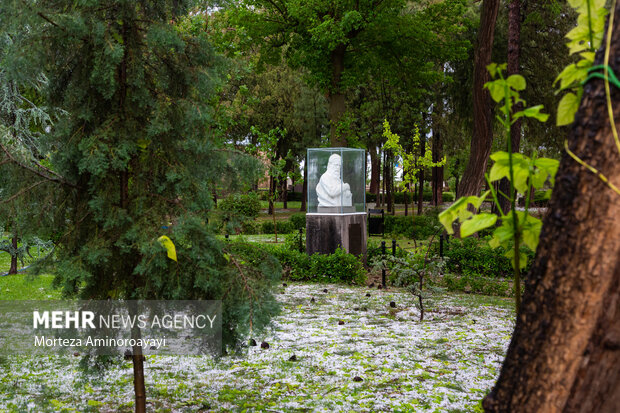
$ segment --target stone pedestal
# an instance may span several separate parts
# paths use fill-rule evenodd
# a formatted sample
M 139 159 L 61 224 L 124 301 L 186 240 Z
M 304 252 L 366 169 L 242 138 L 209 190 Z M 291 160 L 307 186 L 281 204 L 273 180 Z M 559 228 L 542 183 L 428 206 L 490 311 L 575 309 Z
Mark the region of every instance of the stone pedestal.
M 359 256 L 363 255 L 365 262 L 367 241 L 366 212 L 356 213 L 329 214 L 309 213 L 306 216 L 306 250 L 309 256 L 315 253 L 329 254 L 334 252 L 339 246 L 348 252 Z

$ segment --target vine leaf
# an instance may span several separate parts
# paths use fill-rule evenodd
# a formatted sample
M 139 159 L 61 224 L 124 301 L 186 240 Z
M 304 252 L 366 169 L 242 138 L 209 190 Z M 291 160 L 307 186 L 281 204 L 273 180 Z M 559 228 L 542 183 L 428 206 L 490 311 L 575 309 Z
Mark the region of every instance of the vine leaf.
M 461 237 L 467 237 L 479 231 L 492 226 L 496 223 L 497 219 L 497 215 L 489 213 L 479 213 L 462 223 L 461 228 Z
M 573 93 L 568 93 L 562 97 L 558 106 L 557 121 L 557 126 L 564 126 L 573 123 L 575 115 L 578 109 L 580 101 L 578 97 Z

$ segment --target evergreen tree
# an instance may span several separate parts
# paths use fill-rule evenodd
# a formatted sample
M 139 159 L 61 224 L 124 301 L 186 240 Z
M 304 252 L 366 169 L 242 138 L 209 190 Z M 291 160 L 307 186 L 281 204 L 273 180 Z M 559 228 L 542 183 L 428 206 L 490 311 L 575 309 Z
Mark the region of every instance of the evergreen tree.
M 205 16 L 189 14 L 191 2 L 102 0 L 66 2 L 48 1 L 16 2 L 11 11 L 18 14 L 31 30 L 29 41 L 12 50 L 12 65 L 20 65 L 20 56 L 28 56 L 32 64 L 39 64 L 49 80 L 47 97 L 51 105 L 60 107 L 68 113 L 42 138 L 47 147 L 52 148 L 50 178 L 54 178 L 63 201 L 56 203 L 54 228 L 58 233 L 56 284 L 61 285 L 66 295 L 93 299 L 223 299 L 223 340 L 225 345 L 234 345 L 248 328 L 261 329 L 278 309 L 270 288 L 280 275 L 280 266 L 275 259 L 240 244 L 225 244 L 214 236 L 208 225 L 208 217 L 212 207 L 210 182 L 235 186 L 256 180 L 262 168 L 256 160 L 225 148 L 212 129 L 212 104 L 225 63 L 214 51 L 203 29 Z M 145 411 L 143 360 L 139 348 L 134 348 L 134 382 L 136 393 L 136 411 Z M 170 260 L 157 240 L 164 233 L 176 244 L 178 261 Z

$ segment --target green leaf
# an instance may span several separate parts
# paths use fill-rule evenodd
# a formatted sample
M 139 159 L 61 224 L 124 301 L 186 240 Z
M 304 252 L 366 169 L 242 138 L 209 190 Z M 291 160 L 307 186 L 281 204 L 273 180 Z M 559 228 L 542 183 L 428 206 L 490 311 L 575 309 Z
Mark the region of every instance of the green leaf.
M 575 64 L 570 64 L 559 74 L 554 83 L 560 81 L 560 90 L 572 87 L 586 79 L 587 75 L 587 66 L 579 66 Z M 584 61 L 582 60 L 580 63 Z
M 534 118 L 542 122 L 546 122 L 547 118 L 548 120 L 549 115 L 544 113 L 541 113 L 541 110 L 545 107 L 542 105 L 535 105 L 537 106 L 530 107 L 526 109 L 523 111 L 523 115 L 530 118 Z
M 524 253 L 520 252 L 519 255 L 519 266 L 521 270 L 525 268 L 527 265 L 527 257 Z M 510 249 L 503 255 L 510 259 L 513 268 L 517 267 L 516 266 L 514 256 L 515 256 L 514 251 L 514 249 Z
M 499 79 L 497 80 L 485 83 L 485 86 L 489 91 L 493 100 L 499 103 L 504 99 L 505 95 L 505 81 Z
M 511 88 L 517 91 L 525 90 L 526 86 L 526 81 L 524 77 L 520 75 L 516 74 L 509 76 L 506 80 L 506 81 Z
M 481 230 L 492 226 L 496 223 L 497 219 L 497 215 L 489 213 L 480 213 L 475 215 L 470 219 L 462 223 L 461 228 L 461 237 L 465 238 Z
M 456 201 L 447 209 L 441 212 L 438 217 L 439 220 L 449 234 L 453 234 L 452 223 L 458 219 L 462 222 L 472 216 L 472 212 L 467 209 L 469 204 L 473 205 L 474 209 L 478 209 L 484 200 L 491 191 L 487 191 L 479 197 L 474 196 L 462 197 Z
M 490 181 L 493 182 L 509 176 L 509 168 L 508 155 L 505 151 L 500 153 L 505 154 L 505 157 L 501 156 L 493 157 L 501 152 L 497 152 L 491 155 L 491 159 L 495 161 L 491 169 L 489 176 Z
M 493 238 L 489 241 L 489 245 L 493 248 L 496 248 L 500 246 L 507 248 L 510 240 L 514 239 L 512 220 L 512 216 L 507 216 L 503 218 L 501 225 L 496 228 L 493 233 Z
M 580 103 L 576 95 L 572 93 L 566 93 L 560 101 L 558 106 L 557 119 L 557 126 L 562 126 L 572 124 Z
M 534 161 L 534 165 L 538 168 L 544 170 L 552 176 L 555 176 L 559 166 L 559 161 L 554 159 L 548 158 L 538 158 Z
M 486 69 L 490 74 L 492 78 L 495 78 L 497 71 L 498 66 L 496 63 L 492 63 L 488 65 L 487 65 Z
M 527 246 L 533 251 L 536 251 L 537 246 L 539 242 L 539 238 L 542 225 L 542 222 L 538 219 L 528 214 L 528 215 L 524 224 L 523 229 L 522 235 L 523 243 Z

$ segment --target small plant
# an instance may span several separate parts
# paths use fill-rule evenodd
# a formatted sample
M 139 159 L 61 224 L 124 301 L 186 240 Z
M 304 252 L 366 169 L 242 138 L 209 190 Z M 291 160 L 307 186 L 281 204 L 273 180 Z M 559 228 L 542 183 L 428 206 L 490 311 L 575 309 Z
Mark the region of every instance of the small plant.
M 393 150 L 396 155 L 401 158 L 402 162 L 403 174 L 402 178 L 403 184 L 407 184 L 410 191 L 413 193 L 416 183 L 418 182 L 419 172 L 425 168 L 443 166 L 446 162 L 445 155 L 442 160 L 438 162 L 432 162 L 432 151 L 428 148 L 423 156 L 418 155 L 422 139 L 418 128 L 416 125 L 412 138 L 412 146 L 411 153 L 408 153 L 401 144 L 399 136 L 391 132 L 389 121 L 384 120 L 383 126 L 384 130 L 383 135 L 387 140 L 384 146 L 384 150 Z M 412 212 L 412 222 L 416 219 Z
M 491 213 L 479 213 L 474 215 L 470 208 L 479 209 L 489 195 L 498 208 L 501 224 L 494 229 L 489 244 L 494 248 L 503 247 L 506 251 L 505 256 L 511 260 L 514 276 L 515 304 L 518 313 L 520 307 L 521 297 L 520 275 L 527 264 L 527 255 L 520 250 L 523 244 L 533 251 L 537 248 L 542 221 L 529 214 L 532 188 L 542 188 L 549 179 L 552 184 L 559 164 L 557 160 L 545 158 L 537 158 L 535 153 L 532 158 L 511 151 L 510 127 L 520 117 L 530 117 L 543 122 L 547 120 L 548 115 L 541 113 L 542 105 L 532 107 L 513 113 L 512 109 L 518 103 L 525 105 L 525 101 L 519 97 L 519 91 L 525 90 L 526 84 L 525 79 L 519 75 L 512 75 L 505 79 L 503 75 L 506 65 L 490 64 L 487 68 L 494 80 L 485 84 L 494 101 L 503 104 L 497 117 L 504 128 L 508 151 L 493 153 L 490 158 L 495 162 L 486 178 L 490 189 L 478 197 L 474 196 L 462 197 L 439 215 L 439 220 L 450 234 L 454 233 L 452 225 L 456 221 L 460 222 L 460 235 L 464 238 L 482 230 L 496 225 L 499 216 Z M 495 188 L 493 183 L 507 177 L 510 183 L 509 193 L 505 194 Z M 511 209 L 507 215 L 503 213 L 499 201 L 500 195 L 508 199 Z M 523 212 L 516 209 L 517 192 L 525 198 L 525 204 Z
M 413 253 L 402 250 L 404 254 L 400 254 L 396 256 L 388 255 L 376 255 L 372 260 L 371 265 L 374 271 L 380 271 L 384 269 L 390 271 L 390 281 L 394 286 L 408 288 L 413 295 L 418 298 L 418 307 L 420 311 L 420 321 L 423 321 L 425 310 L 425 300 L 431 296 L 426 285 L 431 277 L 437 278 L 443 273 L 444 263 L 442 259 L 430 255 L 435 237 L 435 233 L 429 241 L 428 247 L 418 249 Z

